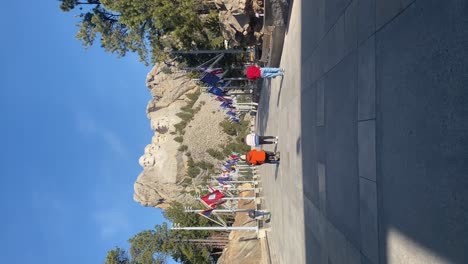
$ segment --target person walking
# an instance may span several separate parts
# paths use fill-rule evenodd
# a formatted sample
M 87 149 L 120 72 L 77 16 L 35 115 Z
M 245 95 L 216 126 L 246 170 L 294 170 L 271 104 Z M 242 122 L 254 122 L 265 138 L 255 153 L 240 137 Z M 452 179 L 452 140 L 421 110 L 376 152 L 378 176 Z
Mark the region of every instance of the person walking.
M 253 149 L 246 154 L 241 156 L 241 159 L 245 160 L 249 163 L 253 165 L 261 165 L 265 163 L 267 163 L 274 164 L 279 163 L 280 158 L 279 156 L 279 152 L 276 153 L 268 151 L 261 150 L 257 150 Z
M 246 70 L 246 74 L 247 78 L 251 80 L 255 80 L 259 78 L 274 78 L 278 76 L 284 76 L 284 69 L 282 68 L 264 67 L 260 67 L 252 65 L 253 66 L 249 66 Z
M 242 142 L 250 146 L 254 147 L 265 144 L 277 144 L 278 137 L 274 136 L 262 136 L 256 134 L 256 133 L 253 133 L 249 134 L 244 138 L 241 139 Z M 276 139 L 273 141 L 266 141 L 269 139 Z

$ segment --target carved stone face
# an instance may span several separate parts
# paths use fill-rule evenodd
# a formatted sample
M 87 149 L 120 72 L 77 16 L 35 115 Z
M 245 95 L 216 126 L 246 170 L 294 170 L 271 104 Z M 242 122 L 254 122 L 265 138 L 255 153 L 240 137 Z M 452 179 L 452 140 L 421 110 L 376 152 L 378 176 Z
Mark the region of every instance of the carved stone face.
M 153 143 L 151 144 L 155 144 L 154 145 L 158 143 L 159 141 L 158 136 L 155 134 L 152 138 L 151 142 Z
M 145 154 L 139 158 L 139 163 L 143 168 L 152 167 L 155 165 L 156 159 L 154 155 L 150 154 Z
M 156 153 L 157 147 L 157 146 L 153 144 L 149 144 L 145 147 L 144 152 L 146 154 L 152 154 Z

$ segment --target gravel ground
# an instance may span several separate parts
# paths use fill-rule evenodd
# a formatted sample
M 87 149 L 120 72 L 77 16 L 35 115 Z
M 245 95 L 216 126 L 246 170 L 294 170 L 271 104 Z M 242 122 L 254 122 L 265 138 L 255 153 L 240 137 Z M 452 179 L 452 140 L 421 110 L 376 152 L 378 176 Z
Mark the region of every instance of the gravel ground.
M 188 145 L 188 151 L 190 151 L 195 162 L 204 160 L 216 164 L 220 162 L 209 155 L 205 150 L 212 148 L 221 151 L 218 145 L 226 143 L 229 136 L 224 133 L 219 123 L 224 120 L 225 114 L 219 109 L 219 102 L 215 101 L 211 95 L 204 93 L 202 93 L 196 103 L 195 102 L 194 108 L 198 106 L 203 101 L 206 103 L 199 112 L 195 114 L 194 119 L 187 125 L 183 144 Z

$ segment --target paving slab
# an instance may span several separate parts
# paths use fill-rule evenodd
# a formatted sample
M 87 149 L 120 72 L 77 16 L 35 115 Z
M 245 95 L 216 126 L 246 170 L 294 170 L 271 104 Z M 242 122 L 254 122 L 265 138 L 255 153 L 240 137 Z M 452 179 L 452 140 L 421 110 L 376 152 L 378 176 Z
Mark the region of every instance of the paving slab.
M 375 4 L 376 0 L 358 0 L 358 23 L 357 27 L 358 35 L 358 43 L 360 44 L 368 39 L 372 35 L 374 34 L 375 30 L 375 19 L 376 15 L 375 8 Z
M 278 263 L 468 263 L 468 209 L 468 177 L 468 90 L 465 86 L 468 82 L 468 19 L 468 2 L 463 0 L 434 1 L 410 0 L 315 0 L 307 1 L 295 0 L 290 2 L 291 10 L 280 65 L 286 69 L 286 78 L 264 81 L 258 117 L 258 128 L 261 133 L 277 135 L 281 138 L 277 148 L 283 155 L 279 166 L 261 166 L 261 172 L 267 208 L 272 212 L 270 244 L 278 255 Z
M 370 262 L 375 263 L 379 263 L 379 255 L 378 232 L 378 223 L 377 192 L 376 182 L 364 178 L 360 178 L 359 188 L 360 190 L 360 218 L 361 228 L 360 226 L 361 234 L 361 252 L 368 258 Z
M 376 103 L 375 92 L 376 86 L 375 71 L 375 38 L 376 37 L 372 36 L 359 46 L 358 53 L 358 120 L 362 120 L 375 119 L 375 109 Z
M 375 182 L 377 180 L 376 175 L 376 148 L 375 137 L 376 139 L 375 130 L 375 120 L 359 121 L 358 124 L 358 153 L 359 177 L 367 179 Z

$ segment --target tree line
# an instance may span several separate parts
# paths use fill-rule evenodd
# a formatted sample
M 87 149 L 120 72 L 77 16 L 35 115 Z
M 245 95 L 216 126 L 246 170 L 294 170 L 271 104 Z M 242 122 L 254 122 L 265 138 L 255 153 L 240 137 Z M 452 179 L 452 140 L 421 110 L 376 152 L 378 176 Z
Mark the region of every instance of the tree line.
M 165 264 L 167 259 L 171 257 L 179 263 L 215 263 L 220 255 L 216 253 L 222 252 L 222 248 L 212 246 L 187 242 L 194 239 L 201 239 L 216 236 L 216 232 L 210 231 L 180 230 L 170 230 L 166 222 L 160 225 L 156 225 L 154 229 L 140 232 L 128 240 L 130 247 L 128 251 L 119 247 L 116 247 L 108 252 L 106 257 L 105 264 Z M 211 222 L 197 214 L 184 212 L 184 205 L 174 201 L 169 208 L 164 211 L 164 216 L 173 223 L 178 223 L 182 226 L 212 226 Z
M 220 31 L 217 9 L 212 2 L 204 2 L 205 0 L 83 0 L 59 0 L 61 10 L 65 12 L 74 12 L 79 19 L 76 37 L 85 47 L 89 47 L 100 41 L 100 47 L 120 57 L 125 56 L 129 51 L 138 54 L 140 60 L 146 64 L 160 62 L 170 58 L 168 51 L 175 50 L 208 49 L 216 49 L 222 47 L 223 41 Z

